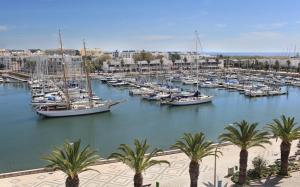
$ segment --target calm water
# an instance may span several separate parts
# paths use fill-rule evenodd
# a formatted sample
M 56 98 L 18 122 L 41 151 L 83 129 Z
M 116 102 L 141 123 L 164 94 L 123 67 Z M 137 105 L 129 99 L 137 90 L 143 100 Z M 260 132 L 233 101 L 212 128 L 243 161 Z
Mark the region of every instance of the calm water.
M 154 146 L 166 149 L 178 138 L 185 132 L 203 131 L 210 139 L 215 140 L 222 131 L 225 125 L 237 121 L 244 119 L 260 123 L 261 127 L 273 119 L 278 117 L 282 114 L 292 115 L 300 119 L 299 107 L 300 105 L 300 89 L 296 88 L 289 88 L 289 96 L 279 96 L 275 97 L 250 99 L 245 97 L 237 92 L 229 92 L 225 90 L 209 89 L 202 89 L 203 93 L 216 96 L 213 103 L 195 106 L 181 107 L 169 107 L 143 101 L 138 97 L 130 97 L 126 89 L 111 88 L 104 85 L 99 81 L 93 81 L 93 88 L 95 93 L 104 98 L 111 98 L 118 99 L 127 98 L 127 102 L 113 108 L 110 113 L 99 114 L 88 116 L 54 119 L 42 119 L 38 117 L 32 109 L 30 104 L 30 91 L 25 84 L 0 84 L 0 155 L 0 172 L 4 172 L 41 167 L 46 164 L 40 158 L 46 154 L 55 146 L 59 146 L 66 140 L 75 140 L 81 138 L 84 144 L 89 144 L 100 152 L 102 157 L 106 157 L 117 148 L 120 143 L 125 143 L 130 144 L 136 138 L 147 138 L 152 146 Z

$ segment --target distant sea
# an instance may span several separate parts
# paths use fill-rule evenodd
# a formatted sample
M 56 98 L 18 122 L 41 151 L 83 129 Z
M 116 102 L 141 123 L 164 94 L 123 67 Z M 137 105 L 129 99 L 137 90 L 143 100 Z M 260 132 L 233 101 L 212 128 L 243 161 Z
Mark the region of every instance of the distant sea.
M 215 55 L 232 56 L 295 56 L 294 54 L 290 54 L 282 52 L 206 52 L 211 55 Z

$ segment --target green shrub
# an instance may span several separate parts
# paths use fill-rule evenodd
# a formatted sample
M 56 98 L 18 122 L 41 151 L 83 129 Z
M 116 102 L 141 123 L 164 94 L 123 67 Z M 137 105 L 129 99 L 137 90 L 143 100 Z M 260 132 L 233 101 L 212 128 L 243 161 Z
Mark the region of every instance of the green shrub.
M 266 178 L 269 176 L 275 175 L 279 172 L 280 168 L 280 160 L 275 161 L 274 164 L 267 165 L 267 163 L 263 158 L 258 156 L 259 157 L 255 157 L 252 162 L 253 166 L 253 169 L 249 169 L 247 172 L 247 182 L 248 184 L 250 180 L 254 180 L 259 179 Z M 298 166 L 296 162 L 289 162 L 289 171 L 298 171 L 299 169 L 299 164 Z M 232 175 L 231 180 L 232 182 L 237 183 L 238 181 L 239 176 L 239 172 L 236 172 Z
M 267 171 L 267 161 L 261 157 L 259 156 L 258 156 L 254 158 L 252 162 L 254 168 L 253 171 L 250 172 L 250 175 L 256 178 L 261 178 L 263 173 L 265 174 Z

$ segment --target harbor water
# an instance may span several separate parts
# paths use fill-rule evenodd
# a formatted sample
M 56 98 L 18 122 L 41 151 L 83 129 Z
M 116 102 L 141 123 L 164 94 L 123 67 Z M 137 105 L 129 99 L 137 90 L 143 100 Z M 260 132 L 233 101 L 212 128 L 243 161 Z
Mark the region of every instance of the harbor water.
M 284 114 L 291 116 L 295 116 L 298 122 L 300 118 L 299 108 L 300 104 L 300 89 L 290 87 L 288 95 L 270 97 L 254 98 L 248 98 L 238 92 L 230 92 L 226 90 L 214 89 L 200 89 L 204 94 L 214 96 L 213 103 L 191 106 L 174 107 L 166 106 L 161 106 L 154 102 L 143 101 L 139 96 L 129 96 L 128 89 L 122 89 L 109 87 L 98 80 L 92 81 L 93 91 L 102 98 L 109 99 L 128 99 L 125 103 L 113 107 L 111 112 L 86 116 L 50 119 L 45 119 L 38 117 L 30 104 L 31 98 L 30 90 L 27 85 L 22 83 L 12 84 L 0 84 L 0 173 L 42 167 L 46 164 L 41 158 L 48 153 L 56 146 L 60 146 L 66 140 L 73 141 L 80 138 L 84 145 L 89 144 L 95 149 L 99 151 L 100 155 L 105 158 L 112 152 L 116 150 L 119 144 L 123 143 L 131 144 L 135 138 L 148 140 L 152 147 L 167 149 L 179 138 L 186 132 L 203 132 L 211 140 L 216 141 L 219 134 L 223 132 L 224 126 L 231 123 L 245 119 L 251 122 L 258 122 L 261 128 L 267 123 L 271 122 L 273 118 L 277 118 Z

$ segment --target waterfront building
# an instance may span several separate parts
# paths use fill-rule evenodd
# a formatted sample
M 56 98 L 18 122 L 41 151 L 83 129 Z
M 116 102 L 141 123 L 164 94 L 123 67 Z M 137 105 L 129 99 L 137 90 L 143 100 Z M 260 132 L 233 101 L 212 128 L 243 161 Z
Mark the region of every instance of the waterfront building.
M 11 53 L 6 49 L 0 49 L 0 56 L 9 55 Z
M 119 57 L 119 51 L 117 50 L 111 53 L 112 54 L 112 58 L 114 58 L 114 59 Z
M 61 75 L 63 71 L 63 67 L 61 55 L 39 55 L 35 56 L 31 56 L 29 60 L 34 61 L 38 64 L 42 64 L 46 67 L 47 71 L 46 69 L 48 75 Z M 74 76 L 81 73 L 82 71 L 82 65 L 81 67 L 82 60 L 81 56 L 78 56 L 64 55 L 64 61 L 66 64 L 67 68 L 67 72 L 69 76 Z
M 98 57 L 102 55 L 103 55 L 103 51 L 99 48 L 89 48 L 85 50 L 84 49 L 80 49 L 80 55 L 82 56 L 86 56 L 84 55 L 94 57 Z M 85 53 L 86 50 L 86 55 Z
M 72 49 L 64 49 L 64 54 L 72 56 L 80 55 L 80 52 L 78 50 Z M 45 54 L 48 55 L 61 55 L 61 53 L 60 49 L 47 49 L 46 51 L 45 49 Z
M 133 56 L 141 51 L 131 50 L 126 50 L 121 52 L 120 51 L 119 58 L 126 59 L 133 59 Z
M 9 55 L 1 55 L 0 58 L 0 65 L 1 69 L 10 69 L 11 61 L 11 56 Z

